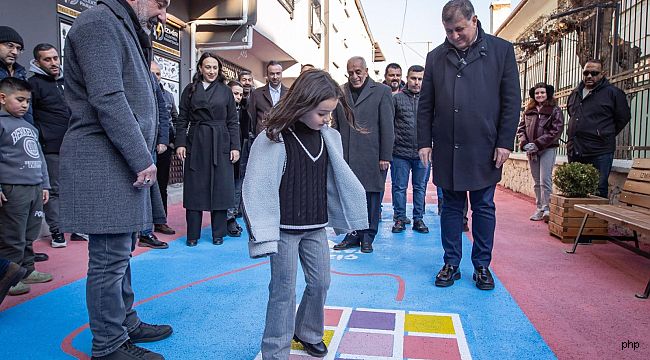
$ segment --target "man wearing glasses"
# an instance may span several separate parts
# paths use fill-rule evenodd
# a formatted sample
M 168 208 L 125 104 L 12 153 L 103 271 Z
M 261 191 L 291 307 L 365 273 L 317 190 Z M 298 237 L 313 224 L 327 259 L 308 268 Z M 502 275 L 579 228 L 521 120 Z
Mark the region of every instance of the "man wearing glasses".
M 24 49 L 24 43 L 22 37 L 13 28 L 6 26 L 0 26 L 0 80 L 1 80 L 7 77 L 15 77 L 27 81 L 27 71 L 23 66 L 17 63 L 17 59 Z M 33 124 L 32 106 L 30 104 L 28 112 L 22 117 L 31 124 Z
M 608 198 L 608 179 L 616 147 L 616 137 L 629 122 L 631 115 L 629 106 L 624 92 L 610 83 L 604 76 L 602 60 L 592 59 L 585 64 L 583 70 L 583 80 L 570 95 L 567 102 L 567 108 L 569 116 L 567 152 L 569 162 L 578 162 L 593 165 L 600 173 L 598 192 L 601 197 Z

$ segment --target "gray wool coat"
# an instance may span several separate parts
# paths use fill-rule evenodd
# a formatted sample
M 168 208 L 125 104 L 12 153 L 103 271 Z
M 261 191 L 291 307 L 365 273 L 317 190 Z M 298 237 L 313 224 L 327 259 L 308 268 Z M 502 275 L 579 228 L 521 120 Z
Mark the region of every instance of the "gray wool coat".
M 97 6 L 82 13 L 75 21 L 66 39 L 65 80 L 65 96 L 71 110 L 70 126 L 64 138 L 60 154 L 60 198 L 61 230 L 65 232 L 77 232 L 93 234 L 110 234 L 136 232 L 145 228 L 152 222 L 151 205 L 149 189 L 136 189 L 131 185 L 136 181 L 137 173 L 153 164 L 152 153 L 154 149 L 158 114 L 153 82 L 149 73 L 149 65 L 138 42 L 135 30 L 127 12 L 116 0 L 99 0 Z
M 362 129 L 363 133 L 349 126 L 342 107 L 338 106 L 334 114 L 336 126 L 341 135 L 345 159 L 354 173 L 363 185 L 367 192 L 384 192 L 386 172 L 379 169 L 379 160 L 391 161 L 394 142 L 394 108 L 390 88 L 368 78 L 368 82 L 355 103 L 351 95 L 349 82 L 341 87 L 353 110 L 357 128 Z
M 418 109 L 418 148 L 433 147 L 433 183 L 447 190 L 462 191 L 479 190 L 495 184 L 501 180 L 501 168 L 496 169 L 493 157 L 496 147 L 513 150 L 516 130 L 518 124 L 521 102 L 519 75 L 513 45 L 507 41 L 484 33 L 479 24 L 478 40 L 471 46 L 465 59 L 461 61 L 454 47 L 447 40 L 428 54 Z

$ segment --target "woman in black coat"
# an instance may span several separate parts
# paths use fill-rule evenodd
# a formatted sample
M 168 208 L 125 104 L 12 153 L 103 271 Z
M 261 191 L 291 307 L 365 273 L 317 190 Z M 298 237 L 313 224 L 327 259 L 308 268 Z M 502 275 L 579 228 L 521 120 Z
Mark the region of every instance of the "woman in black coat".
M 197 71 L 191 83 L 183 91 L 180 102 L 176 139 L 177 155 L 184 160 L 184 180 L 183 203 L 186 210 L 187 232 L 187 246 L 196 246 L 200 235 L 203 211 L 211 211 L 212 239 L 214 245 L 221 245 L 226 232 L 227 210 L 234 206 L 234 177 L 232 164 L 239 160 L 240 146 L 238 116 L 234 99 L 230 88 L 223 83 L 222 64 L 214 54 L 206 52 L 200 58 L 197 64 Z

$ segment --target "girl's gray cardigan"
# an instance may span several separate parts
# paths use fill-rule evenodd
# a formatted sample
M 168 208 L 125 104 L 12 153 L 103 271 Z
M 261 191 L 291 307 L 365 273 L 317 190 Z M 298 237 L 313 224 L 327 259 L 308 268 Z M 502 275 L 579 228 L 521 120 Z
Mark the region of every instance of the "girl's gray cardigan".
M 284 143 L 271 141 L 263 132 L 255 140 L 252 146 L 242 189 L 245 219 L 249 234 L 249 253 L 252 258 L 259 258 L 277 253 L 278 249 L 277 241 L 280 237 L 280 210 L 279 189 L 286 162 L 286 153 Z M 329 161 L 327 190 L 328 226 L 334 228 L 337 233 L 341 233 L 368 228 L 368 220 L 365 189 L 344 160 L 340 133 L 326 125 L 320 130 L 327 148 Z

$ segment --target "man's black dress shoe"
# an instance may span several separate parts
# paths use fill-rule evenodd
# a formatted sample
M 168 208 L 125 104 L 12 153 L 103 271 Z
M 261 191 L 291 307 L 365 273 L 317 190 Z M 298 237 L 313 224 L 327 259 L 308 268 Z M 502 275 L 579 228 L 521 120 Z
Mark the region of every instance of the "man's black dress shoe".
M 429 229 L 421 219 L 417 220 L 415 220 L 412 227 L 413 230 L 420 233 L 429 233 Z
M 223 243 L 223 238 L 213 238 L 213 241 L 212 241 L 214 245 L 222 245 Z
M 344 239 L 338 244 L 334 245 L 333 249 L 336 250 L 343 250 L 355 247 L 359 247 L 360 245 L 360 241 L 359 237 L 356 233 L 351 233 L 346 235 Z
M 35 253 L 34 256 L 34 261 L 37 262 L 42 262 L 47 261 L 49 260 L 49 256 L 47 254 L 43 253 Z
M 372 253 L 373 251 L 372 242 L 373 241 L 364 239 L 364 240 L 361 241 L 361 252 L 364 253 Z
M 476 287 L 482 290 L 491 290 L 495 288 L 494 280 L 491 273 L 487 267 L 482 266 L 478 266 L 475 270 L 473 275 L 473 279 L 476 283 Z
M 160 240 L 152 233 L 147 235 L 141 234 L 138 237 L 139 241 L 138 242 L 138 246 L 141 247 L 149 247 L 155 249 L 166 249 L 170 246 L 167 243 Z
M 235 237 L 240 237 L 242 232 L 242 229 L 239 225 L 234 218 L 227 221 L 227 230 L 228 236 Z
M 439 287 L 448 287 L 454 284 L 454 281 L 461 278 L 461 274 L 458 266 L 451 265 L 446 263 L 436 276 L 435 285 Z
M 186 245 L 190 247 L 197 246 L 198 243 L 198 239 L 187 239 L 186 241 Z
M 321 358 L 327 355 L 328 351 L 327 347 L 323 341 L 317 344 L 312 344 L 305 342 L 300 339 L 294 334 L 293 340 L 301 344 L 306 352 L 311 356 Z
M 128 334 L 131 342 L 136 343 L 155 342 L 166 338 L 170 336 L 173 331 L 171 326 L 167 325 L 153 325 L 141 322 L 139 326 L 134 330 Z

